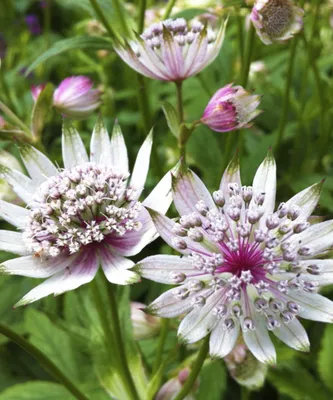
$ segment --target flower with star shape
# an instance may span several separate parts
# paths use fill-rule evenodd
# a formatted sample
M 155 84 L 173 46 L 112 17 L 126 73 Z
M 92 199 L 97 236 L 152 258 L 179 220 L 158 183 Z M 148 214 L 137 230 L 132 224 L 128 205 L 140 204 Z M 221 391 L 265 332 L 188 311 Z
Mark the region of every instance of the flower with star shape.
M 211 195 L 199 177 L 183 166 L 173 178 L 173 199 L 180 218 L 177 222 L 152 210 L 150 212 L 158 232 L 165 241 L 182 255 L 157 255 L 146 258 L 137 264 L 134 270 L 143 277 L 160 283 L 178 285 L 160 296 L 147 308 L 146 312 L 163 317 L 171 318 L 186 314 L 179 326 L 178 334 L 186 343 L 195 343 L 210 333 L 210 354 L 214 357 L 224 357 L 232 351 L 241 334 L 246 345 L 258 360 L 265 363 L 276 363 L 276 352 L 270 337 L 270 332 L 292 348 L 302 351 L 309 351 L 309 340 L 299 318 L 325 322 L 333 322 L 333 302 L 317 293 L 320 286 L 333 283 L 333 260 L 326 257 L 333 244 L 333 220 L 310 224 L 310 216 L 318 202 L 323 182 L 318 183 L 302 191 L 275 209 L 276 181 L 276 163 L 270 151 L 255 174 L 252 186 L 241 185 L 239 163 L 237 158 L 231 161 L 224 174 L 219 189 Z
M 151 207 L 162 213 L 166 212 L 171 202 L 171 185 L 170 172 L 164 177 L 142 204 L 139 200 L 147 176 L 152 142 L 152 132 L 148 136 L 139 151 L 131 177 L 129 171 L 127 150 L 119 125 L 115 124 L 111 141 L 101 119 L 96 125 L 92 134 L 89 157 L 82 141 L 76 129 L 68 123 L 64 124 L 62 143 L 64 169 L 59 169 L 42 153 L 33 147 L 26 145 L 21 148 L 22 158 L 30 177 L 0 165 L 0 175 L 9 183 L 20 198 L 27 204 L 25 208 L 0 200 L 0 216 L 8 222 L 17 227 L 19 231 L 0 231 L 0 250 L 5 250 L 22 256 L 2 263 L 0 271 L 5 274 L 48 279 L 28 293 L 17 305 L 23 305 L 37 300 L 50 294 L 57 295 L 76 288 L 91 281 L 95 276 L 100 265 L 109 282 L 124 285 L 136 282 L 140 279 L 138 274 L 130 270 L 134 263 L 126 257 L 136 255 L 149 243 L 157 237 L 156 229 L 145 206 Z

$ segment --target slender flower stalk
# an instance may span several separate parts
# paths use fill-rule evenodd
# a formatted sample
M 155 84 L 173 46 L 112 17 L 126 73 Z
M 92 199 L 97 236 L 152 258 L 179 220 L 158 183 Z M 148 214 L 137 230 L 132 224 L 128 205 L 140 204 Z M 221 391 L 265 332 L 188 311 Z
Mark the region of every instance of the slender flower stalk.
M 172 10 L 175 5 L 177 0 L 169 0 L 169 1 L 166 8 L 165 13 L 163 17 L 164 20 L 168 19 L 170 16 L 172 12 Z
M 78 287 L 93 280 L 100 265 L 109 282 L 124 285 L 136 282 L 140 277 L 134 272 L 130 270 L 134 263 L 126 257 L 136 255 L 149 243 L 156 238 L 156 231 L 145 206 L 158 207 L 161 212 L 166 212 L 170 204 L 170 174 L 165 176 L 143 203 L 138 201 L 140 195 L 143 190 L 149 166 L 149 161 L 152 144 L 152 134 L 148 135 L 138 154 L 131 178 L 129 172 L 126 146 L 119 125 L 115 124 L 111 140 L 101 120 L 98 120 L 92 136 L 89 157 L 78 133 L 72 125 L 65 122 L 62 139 L 63 156 L 65 168 L 59 171 L 45 155 L 29 145 L 20 147 L 22 158 L 31 178 L 5 166 L 0 166 L 1 177 L 7 181 L 22 200 L 27 203 L 27 209 L 0 200 L 0 216 L 18 228 L 22 232 L 0 231 L 0 249 L 22 256 L 5 262 L 0 267 L 2 273 L 48 279 L 28 293 L 17 305 L 27 304 L 50 294 L 60 294 Z
M 41 366 L 49 372 L 53 378 L 63 385 L 76 399 L 81 400 L 89 400 L 87 396 L 77 387 L 75 383 L 70 380 L 43 352 L 30 342 L 12 330 L 8 327 L 0 323 L 0 333 L 8 338 L 18 345 L 24 350 L 26 351 L 39 362 Z
M 148 313 L 166 318 L 187 314 L 183 319 L 178 330 L 181 340 L 187 343 L 195 343 L 210 333 L 210 356 L 222 358 L 232 351 L 241 333 L 246 346 L 260 362 L 274 364 L 276 359 L 275 349 L 269 335 L 269 331 L 289 346 L 300 351 L 309 351 L 309 340 L 299 318 L 333 323 L 333 302 L 317 293 L 318 288 L 333 283 L 332 259 L 322 259 L 333 246 L 333 220 L 310 224 L 310 215 L 318 203 L 323 182 L 315 184 L 297 194 L 285 203 L 281 203 L 275 212 L 276 178 L 276 163 L 270 151 L 256 172 L 252 186 L 242 186 L 238 158 L 232 160 L 222 178 L 220 189 L 211 195 L 196 174 L 182 166 L 172 182 L 174 203 L 181 217 L 178 222 L 150 210 L 156 227 L 162 238 L 183 256 L 159 255 L 146 258 L 136 265 L 135 271 L 145 278 L 159 282 L 179 286 L 164 293 L 147 308 Z
M 174 400 L 183 400 L 189 394 L 193 387 L 197 378 L 198 378 L 200 372 L 209 350 L 209 335 L 207 335 L 202 344 L 196 359 L 192 367 L 192 369 L 183 387 L 179 393 L 175 398 Z

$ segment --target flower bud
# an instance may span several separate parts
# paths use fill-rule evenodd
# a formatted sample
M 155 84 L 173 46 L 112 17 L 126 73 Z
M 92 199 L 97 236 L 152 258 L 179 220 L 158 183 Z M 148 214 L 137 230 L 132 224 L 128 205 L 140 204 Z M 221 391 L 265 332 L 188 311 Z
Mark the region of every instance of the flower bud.
M 181 390 L 187 379 L 189 375 L 190 371 L 187 367 L 178 373 L 178 376 L 171 379 L 164 384 L 156 395 L 155 400 L 173 400 L 178 394 Z M 195 400 L 194 394 L 197 390 L 199 385 L 198 379 L 193 386 L 192 393 L 188 394 L 185 400 Z
M 218 132 L 226 132 L 246 127 L 249 127 L 249 122 L 258 115 L 261 111 L 256 109 L 260 101 L 260 97 L 257 95 L 252 95 L 240 86 L 233 86 L 230 84 L 223 88 L 219 89 L 210 100 L 200 121 L 211 129 Z
M 141 310 L 147 307 L 143 304 L 138 302 L 131 302 L 131 320 L 133 329 L 133 333 L 135 340 L 147 339 L 157 335 L 160 329 L 160 318 L 147 314 Z
M 303 17 L 304 11 L 300 8 L 295 6 L 291 0 L 257 0 L 255 3 L 251 13 L 251 19 L 258 35 L 262 41 L 267 45 L 277 42 L 282 42 L 291 38 L 295 34 L 299 32 L 303 25 Z
M 25 20 L 26 23 L 28 28 L 32 35 L 40 35 L 42 31 L 40 23 L 37 15 L 31 14 L 30 15 L 26 15 Z
M 236 345 L 232 352 L 227 355 L 224 360 L 229 371 L 231 375 L 239 384 L 248 388 L 251 390 L 259 389 L 264 383 L 267 371 L 267 365 L 260 362 L 256 359 L 248 349 L 246 345 L 241 343 Z
M 35 86 L 31 86 L 31 94 L 33 98 L 34 102 L 36 102 L 39 95 L 44 88 L 45 88 L 46 84 L 44 84 L 46 83 Z
M 54 92 L 53 99 L 53 106 L 64 116 L 70 118 L 85 118 L 100 105 L 100 101 L 101 91 L 94 89 L 92 89 L 93 83 L 88 77 L 82 76 L 73 76 L 63 80 Z

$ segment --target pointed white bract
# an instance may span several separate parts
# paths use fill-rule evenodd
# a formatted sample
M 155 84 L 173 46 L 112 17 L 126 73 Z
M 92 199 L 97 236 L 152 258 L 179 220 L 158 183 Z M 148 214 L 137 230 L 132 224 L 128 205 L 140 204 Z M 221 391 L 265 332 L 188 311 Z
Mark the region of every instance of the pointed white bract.
M 250 16 L 251 19 L 258 35 L 264 44 L 268 45 L 277 42 L 282 42 L 291 38 L 303 28 L 303 17 L 304 11 L 300 8 L 296 6 L 292 0 L 256 0 Z
M 311 186 L 275 208 L 276 180 L 276 163 L 270 151 L 256 172 L 252 186 L 242 186 L 238 158 L 233 159 L 224 173 L 219 190 L 211 196 L 199 177 L 183 166 L 173 178 L 172 186 L 174 202 L 181 218 L 176 222 L 150 209 L 150 213 L 160 236 L 183 256 L 159 255 L 148 257 L 137 264 L 134 270 L 144 278 L 167 284 L 179 285 L 164 293 L 147 308 L 147 312 L 164 317 L 171 318 L 187 313 L 180 324 L 178 334 L 184 342 L 193 343 L 210 333 L 210 353 L 212 357 L 224 357 L 232 351 L 240 334 L 248 348 L 260 362 L 272 364 L 276 363 L 276 355 L 270 332 L 292 348 L 302 351 L 309 351 L 309 342 L 306 332 L 298 319 L 303 318 L 324 322 L 333 322 L 333 302 L 317 293 L 319 287 L 333 282 L 333 260 L 321 258 L 333 247 L 333 221 L 318 222 L 310 225 L 309 218 L 318 202 L 323 182 Z
M 92 281 L 100 265 L 109 282 L 123 285 L 137 282 L 141 277 L 131 269 L 134 263 L 125 256 L 138 254 L 144 247 L 158 236 L 150 215 L 138 199 L 143 189 L 147 175 L 152 144 L 152 134 L 148 135 L 138 155 L 132 179 L 128 170 L 127 150 L 119 125 L 115 124 L 111 142 L 102 121 L 98 120 L 91 141 L 90 159 L 77 130 L 68 123 L 64 124 L 62 143 L 65 169 L 60 170 L 42 153 L 30 146 L 24 146 L 21 150 L 23 160 L 31 178 L 0 165 L 0 177 L 7 180 L 15 191 L 28 205 L 24 208 L 0 200 L 0 217 L 16 226 L 21 232 L 0 231 L 0 249 L 8 250 L 23 257 L 7 261 L 0 265 L 0 273 L 48 279 L 25 296 L 18 304 L 26 304 L 51 294 L 60 294 Z M 171 202 L 171 178 L 169 173 L 157 186 L 149 196 L 155 201 L 149 203 L 151 208 L 156 202 L 156 209 L 166 212 Z
M 200 21 L 193 21 L 188 24 L 184 18 L 178 18 L 174 20 L 170 19 L 157 23 L 155 23 L 145 30 L 141 36 L 137 36 L 136 40 L 130 43 L 118 44 L 115 49 L 119 56 L 132 68 L 143 75 L 153 79 L 176 82 L 184 80 L 189 77 L 197 74 L 212 62 L 217 56 L 221 48 L 224 39 L 225 23 L 218 32 L 214 32 L 210 27 L 206 28 Z

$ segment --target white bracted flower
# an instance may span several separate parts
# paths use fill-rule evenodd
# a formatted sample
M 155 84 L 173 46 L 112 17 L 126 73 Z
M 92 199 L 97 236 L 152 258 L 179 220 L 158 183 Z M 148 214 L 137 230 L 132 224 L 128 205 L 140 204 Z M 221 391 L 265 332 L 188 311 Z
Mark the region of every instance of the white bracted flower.
M 222 46 L 226 24 L 223 25 L 218 32 L 214 32 L 211 28 L 205 26 L 200 22 L 195 20 L 188 24 L 185 19 L 181 18 L 174 19 L 169 19 L 158 23 L 154 23 L 145 30 L 141 36 L 137 35 L 137 39 L 129 43 L 122 44 L 118 43 L 115 47 L 115 50 L 122 59 L 132 68 L 139 73 L 150 78 L 165 81 L 171 81 L 173 82 L 182 81 L 193 75 L 197 74 L 211 63 L 217 56 Z
M 187 343 L 196 342 L 210 333 L 210 354 L 214 357 L 224 357 L 232 351 L 241 331 L 245 344 L 259 361 L 266 363 L 275 363 L 276 357 L 275 349 L 269 335 L 269 331 L 292 348 L 302 351 L 309 351 L 309 341 L 305 330 L 299 321 L 299 317 L 322 322 L 333 322 L 333 302 L 317 293 L 318 287 L 333 283 L 333 259 L 325 259 L 325 255 L 333 244 L 333 220 L 311 224 L 309 218 L 319 199 L 322 181 L 300 192 L 274 211 L 276 188 L 276 165 L 271 151 L 257 170 L 252 186 L 242 186 L 238 160 L 233 159 L 223 176 L 219 190 L 211 196 L 201 180 L 192 172 L 183 168 L 172 181 L 174 202 L 181 216 L 178 223 L 152 210 L 151 214 L 157 229 L 164 240 L 183 256 L 163 255 L 151 256 L 138 263 L 135 269 L 142 277 L 166 284 L 180 285 L 164 293 L 148 307 L 147 312 L 163 317 L 172 318 L 187 313 L 180 324 L 178 334 Z
M 59 169 L 43 154 L 32 146 L 24 145 L 21 149 L 22 158 L 31 178 L 4 166 L 0 166 L 0 175 L 12 185 L 15 192 L 27 205 L 26 209 L 0 200 L 0 217 L 17 227 L 21 232 L 0 230 L 0 249 L 23 256 L 4 262 L 0 267 L 0 271 L 5 274 L 26 276 L 36 278 L 50 278 L 25 295 L 17 305 L 23 305 L 37 300 L 50 294 L 57 295 L 76 288 L 93 280 L 100 265 L 107 279 L 112 283 L 124 285 L 136 282 L 141 277 L 129 269 L 135 264 L 125 257 L 136 255 L 149 243 L 157 237 L 157 231 L 144 205 L 152 207 L 162 213 L 166 212 L 171 202 L 171 183 L 170 172 L 164 177 L 142 204 L 138 200 L 144 187 L 148 171 L 152 140 L 152 132 L 148 135 L 139 152 L 130 178 L 126 146 L 119 125 L 115 124 L 111 140 L 101 120 L 98 120 L 91 137 L 90 158 L 78 133 L 72 125 L 64 123 L 62 142 L 64 169 Z

